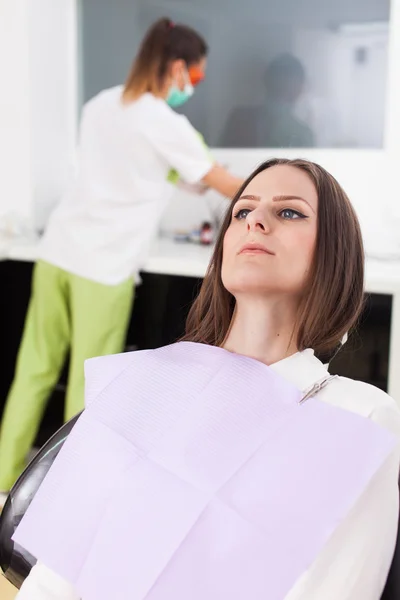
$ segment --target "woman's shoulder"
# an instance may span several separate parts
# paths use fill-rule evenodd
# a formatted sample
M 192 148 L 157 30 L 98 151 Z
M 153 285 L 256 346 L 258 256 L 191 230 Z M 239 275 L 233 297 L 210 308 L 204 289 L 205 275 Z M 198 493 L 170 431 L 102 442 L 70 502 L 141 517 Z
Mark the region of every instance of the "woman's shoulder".
M 134 351 L 111 355 L 102 356 L 89 359 L 85 361 L 84 369 L 85 375 L 85 406 L 87 407 L 106 387 L 114 382 L 135 360 L 138 356 L 149 351 L 144 350 L 142 351 Z
M 135 123 L 146 133 L 150 131 L 153 137 L 155 132 L 162 136 L 170 132 L 175 135 L 179 133 L 193 134 L 193 131 L 198 137 L 198 133 L 189 120 L 185 115 L 178 113 L 172 108 L 168 104 L 163 98 L 157 97 L 150 93 L 145 93 L 134 103 L 135 109 Z M 140 115 L 140 121 L 136 120 Z
M 147 115 L 156 121 L 159 119 L 168 119 L 174 122 L 180 122 L 183 116 L 170 107 L 164 99 L 156 96 L 150 92 L 146 92 L 129 105 L 127 105 L 142 113 Z M 186 120 L 185 116 L 184 120 Z
M 352 411 L 372 420 L 394 433 L 400 438 L 400 406 L 392 397 L 382 390 L 368 383 L 339 376 L 332 381 L 325 389 L 320 392 L 321 399 L 335 406 Z

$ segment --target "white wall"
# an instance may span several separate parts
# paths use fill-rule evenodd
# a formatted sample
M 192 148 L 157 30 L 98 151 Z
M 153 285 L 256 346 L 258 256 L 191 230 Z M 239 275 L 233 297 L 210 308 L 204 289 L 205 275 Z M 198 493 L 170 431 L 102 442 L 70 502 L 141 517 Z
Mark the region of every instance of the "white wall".
M 41 226 L 47 216 L 49 207 L 58 200 L 66 184 L 70 172 L 75 144 L 77 76 L 75 0 L 0 0 L 0 68 L 1 78 L 0 109 L 0 217 L 12 212 L 33 225 Z
M 35 224 L 40 227 L 44 224 L 49 210 L 59 199 L 71 175 L 76 142 L 77 120 L 77 31 L 76 6 L 74 0 L 29 0 L 29 17 L 30 108 L 32 172 L 33 201 L 35 208 Z
M 32 214 L 32 190 L 30 132 L 30 100 L 29 67 L 28 55 L 29 51 L 29 39 L 28 35 L 29 25 L 27 6 L 28 0 L 0 0 L 0 165 L 0 218 L 6 213 L 12 210 L 18 212 L 29 220 Z

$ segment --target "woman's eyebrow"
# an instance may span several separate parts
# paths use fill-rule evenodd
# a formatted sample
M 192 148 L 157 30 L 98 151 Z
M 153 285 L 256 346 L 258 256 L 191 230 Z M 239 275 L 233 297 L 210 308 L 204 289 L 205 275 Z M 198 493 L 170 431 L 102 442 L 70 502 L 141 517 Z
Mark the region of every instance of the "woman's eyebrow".
M 290 200 L 298 200 L 303 202 L 307 204 L 314 213 L 315 213 L 315 211 L 309 202 L 303 198 L 299 196 L 293 195 L 281 195 L 277 196 L 274 196 L 272 199 L 273 202 L 282 202 Z M 242 195 L 239 199 L 240 200 L 244 200 L 261 201 L 261 196 L 257 195 L 247 194 L 246 195 Z

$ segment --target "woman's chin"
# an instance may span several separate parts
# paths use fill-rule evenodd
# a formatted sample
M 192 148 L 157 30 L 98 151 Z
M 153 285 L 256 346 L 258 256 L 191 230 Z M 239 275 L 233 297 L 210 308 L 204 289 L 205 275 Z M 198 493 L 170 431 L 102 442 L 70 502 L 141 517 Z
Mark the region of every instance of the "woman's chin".
M 224 273 L 222 278 L 225 286 L 228 290 L 235 289 L 245 290 L 248 289 L 249 291 L 253 289 L 257 290 L 268 289 L 275 286 L 279 278 L 276 277 L 275 269 L 268 269 L 262 264 L 250 261 Z
M 252 273 L 243 273 L 226 283 L 225 286 L 232 295 L 243 294 L 268 295 L 276 291 L 276 287 L 271 280 L 271 278 L 265 278 L 265 272 L 262 276 Z

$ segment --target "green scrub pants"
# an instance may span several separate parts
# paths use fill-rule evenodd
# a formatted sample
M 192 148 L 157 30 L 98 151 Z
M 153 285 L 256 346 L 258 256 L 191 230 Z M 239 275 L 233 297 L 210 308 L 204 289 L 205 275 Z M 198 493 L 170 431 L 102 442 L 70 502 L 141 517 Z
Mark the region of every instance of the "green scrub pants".
M 69 420 L 84 408 L 84 362 L 87 358 L 121 352 L 124 346 L 134 295 L 134 281 L 130 279 L 116 286 L 100 284 L 74 275 L 42 261 L 35 264 L 31 297 L 18 356 L 15 375 L 6 403 L 0 434 L 0 491 L 8 491 L 26 466 L 26 458 L 35 440 L 48 399 L 60 376 L 69 348 L 70 352 L 70 363 L 65 408 L 65 420 Z

